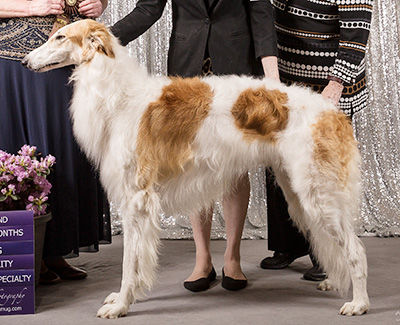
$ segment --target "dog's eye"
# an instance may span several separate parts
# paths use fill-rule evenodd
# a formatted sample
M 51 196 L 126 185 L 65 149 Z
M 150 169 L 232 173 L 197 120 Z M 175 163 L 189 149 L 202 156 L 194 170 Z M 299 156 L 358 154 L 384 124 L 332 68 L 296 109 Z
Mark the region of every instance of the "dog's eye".
M 63 35 L 57 35 L 56 38 L 56 40 L 61 40 L 65 38 L 65 36 Z

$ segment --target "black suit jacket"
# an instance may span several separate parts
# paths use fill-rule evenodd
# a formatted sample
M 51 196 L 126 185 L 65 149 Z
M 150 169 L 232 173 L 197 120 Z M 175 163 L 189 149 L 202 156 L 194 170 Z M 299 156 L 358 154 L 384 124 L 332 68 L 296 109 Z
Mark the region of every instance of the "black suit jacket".
M 172 0 L 172 13 L 173 25 L 168 56 L 168 74 L 186 77 L 195 76 L 201 73 L 203 61 L 207 46 L 212 61 L 214 74 L 235 74 L 262 75 L 263 71 L 260 61 L 260 56 L 277 56 L 276 34 L 275 32 L 273 10 L 269 0 L 209 0 L 209 9 L 207 10 L 204 0 Z M 114 35 L 125 45 L 143 33 L 161 17 L 167 0 L 139 0 L 135 9 L 111 28 Z

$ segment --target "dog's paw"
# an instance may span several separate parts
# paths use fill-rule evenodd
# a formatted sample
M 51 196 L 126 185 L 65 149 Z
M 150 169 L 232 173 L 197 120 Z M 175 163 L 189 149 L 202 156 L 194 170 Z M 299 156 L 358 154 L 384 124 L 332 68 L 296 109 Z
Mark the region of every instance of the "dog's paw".
M 369 309 L 369 302 L 367 301 L 354 301 L 353 299 L 353 301 L 345 303 L 340 310 L 340 314 L 343 315 L 349 316 L 360 315 L 365 314 Z
M 103 303 L 104 305 L 107 304 L 114 304 L 117 299 L 119 295 L 119 293 L 113 292 L 107 296 Z
M 325 280 L 319 283 L 317 289 L 323 291 L 333 291 L 337 290 L 337 289 L 329 279 L 325 279 Z
M 129 309 L 129 305 L 119 303 L 115 303 L 113 304 L 106 304 L 101 307 L 98 311 L 97 313 L 97 317 L 99 317 L 109 319 L 115 319 L 121 317 L 123 317 L 127 315 Z

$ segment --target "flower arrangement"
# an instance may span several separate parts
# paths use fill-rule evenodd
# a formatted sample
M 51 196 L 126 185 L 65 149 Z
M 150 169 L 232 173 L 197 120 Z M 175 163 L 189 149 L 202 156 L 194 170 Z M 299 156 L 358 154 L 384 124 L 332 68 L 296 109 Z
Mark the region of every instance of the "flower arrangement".
M 0 150 L 0 210 L 32 210 L 35 216 L 45 214 L 48 204 L 48 195 L 52 186 L 46 178 L 51 173 L 51 168 L 55 163 L 55 157 L 51 155 L 39 159 L 36 153 L 36 147 L 25 145 L 18 151 L 18 155 L 10 154 L 4 151 Z

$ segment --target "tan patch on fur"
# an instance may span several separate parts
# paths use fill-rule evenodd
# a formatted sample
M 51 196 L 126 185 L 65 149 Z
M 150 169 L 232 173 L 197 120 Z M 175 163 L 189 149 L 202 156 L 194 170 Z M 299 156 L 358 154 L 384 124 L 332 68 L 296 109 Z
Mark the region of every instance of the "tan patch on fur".
M 139 129 L 137 147 L 137 181 L 140 188 L 145 189 L 167 177 L 170 177 L 182 171 L 192 158 L 192 146 L 196 135 L 202 123 L 207 116 L 209 112 L 213 94 L 211 88 L 197 77 L 192 79 L 172 78 L 172 83 L 163 88 L 163 92 L 158 101 L 154 102 L 149 105 L 142 118 Z
M 268 90 L 264 88 L 259 88 L 257 89 L 248 89 L 241 93 L 238 98 L 232 109 L 232 113 L 235 119 L 235 125 L 244 133 L 246 140 L 252 140 L 256 139 L 266 141 L 275 142 L 277 133 L 286 127 L 288 118 L 288 107 L 284 105 L 287 103 L 288 99 L 287 95 L 277 90 Z
M 320 171 L 326 175 L 330 175 L 332 178 L 336 178 L 344 185 L 346 184 L 348 176 L 348 165 L 350 161 L 354 156 L 354 151 L 357 150 L 356 140 L 354 138 L 350 120 L 344 113 L 332 111 L 327 111 L 320 115 L 317 123 L 313 127 L 313 137 L 315 145 L 314 152 L 314 158 Z
M 95 53 L 98 52 L 106 55 L 111 58 L 115 57 L 111 44 L 111 36 L 105 26 L 91 19 L 87 19 L 78 23 L 74 25 L 74 30 L 72 30 L 72 27 L 65 32 L 66 37 L 71 41 L 79 45 L 83 50 L 82 56 L 84 61 L 91 61 L 93 58 Z

